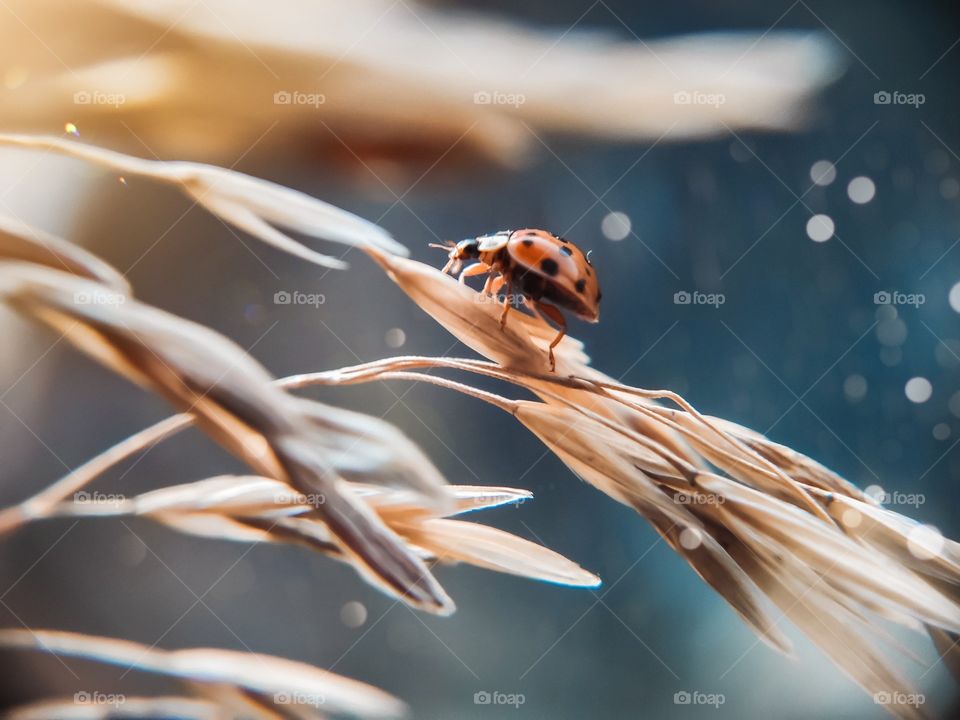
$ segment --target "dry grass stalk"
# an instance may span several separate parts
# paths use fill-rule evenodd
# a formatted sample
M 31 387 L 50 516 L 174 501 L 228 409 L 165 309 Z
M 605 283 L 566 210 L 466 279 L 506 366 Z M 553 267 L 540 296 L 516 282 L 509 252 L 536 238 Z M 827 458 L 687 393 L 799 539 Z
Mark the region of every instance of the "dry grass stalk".
M 0 134 L 0 145 L 53 152 L 94 163 L 125 176 L 139 176 L 177 187 L 195 202 L 225 222 L 287 253 L 321 266 L 339 269 L 348 267 L 342 260 L 312 250 L 276 229 L 282 227 L 313 237 L 355 246 L 372 246 L 403 255 L 408 251 L 380 227 L 355 215 L 298 191 L 232 170 L 199 163 L 147 160 L 54 136 Z
M 10 67 L 10 87 L 0 84 L 0 118 L 5 128 L 49 127 L 50 117 L 67 119 L 134 148 L 139 139 L 162 154 L 231 160 L 257 142 L 268 148 L 285 142 L 300 151 L 323 144 L 343 153 L 338 137 L 369 163 L 385 148 L 431 157 L 451 149 L 474 170 L 477 158 L 515 165 L 540 145 L 527 128 L 623 139 L 685 138 L 727 134 L 729 128 L 789 129 L 804 124 L 812 98 L 839 73 L 845 61 L 826 34 L 774 31 L 636 41 L 615 33 L 531 27 L 477 14 L 468 18 L 436 4 L 409 1 L 393 9 L 387 0 L 363 0 L 347 4 L 326 0 L 282 0 L 268 6 L 248 0 L 209 0 L 192 8 L 175 1 L 100 0 L 80 8 L 65 0 L 5 0 L 10 13 L 23 21 L 0 25 L 0 43 L 18 63 Z M 277 91 L 317 97 L 315 102 L 274 103 Z M 675 101 L 676 92 L 719 98 L 715 103 Z M 499 94 L 517 101 L 475 102 L 475 93 Z M 77 93 L 101 94 L 106 101 L 75 103 Z M 21 87 L 18 70 L 30 69 L 29 82 Z M 262 134 L 280 120 L 284 131 Z
M 294 543 L 342 560 L 344 555 L 333 539 L 322 515 L 286 484 L 262 477 L 222 476 L 153 491 L 129 500 L 105 505 L 66 503 L 52 508 L 47 517 L 77 517 L 135 515 L 149 517 L 179 531 L 211 538 L 249 542 Z M 451 510 L 440 517 L 433 508 L 425 507 L 413 493 L 351 483 L 350 490 L 373 508 L 383 522 L 408 543 L 411 550 L 427 561 L 462 562 L 531 579 L 578 587 L 596 587 L 601 580 L 553 551 L 503 531 L 475 523 L 452 520 L 448 517 L 523 501 L 533 497 L 528 491 L 484 486 L 449 486 Z
M 5 713 L 6 720 L 49 720 L 53 718 L 60 720 L 99 720 L 125 718 L 176 718 L 180 720 L 227 720 L 223 710 L 212 702 L 176 696 L 140 697 L 124 696 L 122 704 L 114 706 L 107 704 L 78 704 L 75 698 L 53 699 L 39 701 L 19 706 Z
M 405 714 L 405 704 L 392 696 L 372 686 L 301 663 L 267 655 L 203 648 L 168 651 L 128 641 L 58 631 L 14 629 L 0 631 L 0 647 L 41 650 L 62 657 L 76 657 L 162 675 L 182 681 L 202 698 L 210 700 L 222 713 L 220 717 L 242 716 L 268 719 L 285 718 L 304 720 L 318 720 L 332 713 L 374 718 L 396 717 Z M 149 702 L 155 703 L 162 699 L 152 697 Z
M 18 311 L 52 326 L 85 352 L 132 381 L 156 391 L 179 409 L 193 414 L 204 431 L 260 474 L 282 480 L 311 498 L 332 531 L 334 539 L 362 573 L 388 591 L 432 612 L 449 613 L 454 606 L 423 563 L 362 503 L 343 490 L 344 477 L 417 490 L 426 504 L 441 508 L 446 499 L 443 477 L 419 450 L 387 422 L 292 396 L 274 386 L 268 373 L 236 345 L 206 328 L 131 300 L 120 303 L 78 303 L 75 298 L 104 292 L 104 286 L 60 272 L 22 263 L 5 263 L 0 270 L 0 296 Z M 351 449 L 366 453 L 359 468 Z
M 494 362 L 432 358 L 395 358 L 302 378 L 300 384 L 365 382 L 392 379 L 435 383 L 489 401 L 514 415 L 582 478 L 619 501 L 634 507 L 734 608 L 766 642 L 784 651 L 790 646 L 776 625 L 788 617 L 867 693 L 893 692 L 896 699 L 909 697 L 911 685 L 896 673 L 872 641 L 889 638 L 871 623 L 870 612 L 917 630 L 926 626 L 939 646 L 948 646 L 960 630 L 960 545 L 947 539 L 930 554 L 916 551 L 916 522 L 882 508 L 855 487 L 815 461 L 735 424 L 702 415 L 673 393 L 627 388 L 587 366 L 580 343 L 565 338 L 557 350 L 557 373 L 547 373 L 546 345 L 550 332 L 534 318 L 513 312 L 503 333 L 498 330 L 499 309 L 491 303 L 477 303 L 475 292 L 430 266 L 370 250 L 371 254 L 406 294 L 460 340 Z M 518 401 L 475 391 L 467 385 L 413 370 L 442 367 L 494 377 L 539 394 L 542 402 Z M 887 707 L 899 717 L 919 717 L 919 709 L 907 703 Z M 774 622 L 762 607 L 764 595 L 778 606 L 782 615 Z M 677 409 L 653 403 L 660 398 L 674 402 Z
M 428 382 L 487 401 L 513 415 L 582 478 L 643 515 L 766 643 L 787 653 L 791 646 L 777 625 L 788 617 L 867 692 L 909 696 L 910 685 L 894 671 L 874 643 L 890 638 L 871 623 L 871 613 L 929 633 L 952 666 L 957 660 L 951 645 L 960 631 L 960 546 L 947 539 L 931 553 L 916 552 L 916 523 L 882 508 L 846 481 L 813 460 L 735 424 L 704 416 L 675 393 L 626 387 L 590 367 L 579 342 L 566 337 L 557 349 L 557 373 L 547 373 L 546 348 L 554 330 L 517 311 L 501 331 L 498 309 L 435 268 L 384 252 L 363 240 L 367 251 L 421 308 L 489 361 L 404 357 L 276 381 L 240 349 L 214 332 L 136 302 L 77 304 L 77 294 L 116 291 L 122 281 L 88 254 L 8 224 L 5 251 L 12 260 L 0 264 L 0 295 L 10 306 L 59 330 L 78 347 L 130 379 L 158 392 L 183 412 L 129 438 L 3 516 L 0 530 L 38 517 L 83 511 L 59 505 L 59 500 L 123 458 L 195 422 L 264 478 L 217 478 L 149 493 L 117 511 L 148 515 L 182 531 L 225 538 L 300 543 L 350 561 L 384 589 L 421 608 L 447 613 L 453 606 L 424 565 L 424 559 L 459 560 L 564 584 L 591 585 L 597 580 L 557 554 L 487 527 L 449 519 L 473 493 L 493 504 L 507 489 L 487 495 L 469 487 L 452 496 L 440 476 L 418 449 L 386 423 L 290 395 L 285 390 L 316 384 L 347 384 L 384 380 Z M 515 400 L 421 370 L 443 368 L 495 378 L 533 392 L 540 400 Z M 263 492 L 278 490 L 314 498 L 310 503 L 265 501 Z M 918 716 L 915 706 L 887 706 L 900 717 Z M 778 606 L 782 617 L 771 617 L 764 598 Z
M 509 572 L 567 584 L 595 585 L 599 580 L 548 550 L 493 529 L 439 518 L 445 509 L 452 509 L 459 495 L 446 492 L 445 482 L 426 457 L 391 425 L 375 418 L 287 395 L 282 386 L 297 387 L 297 381 L 275 382 L 241 350 L 213 332 L 134 301 L 113 303 L 82 303 L 76 299 L 105 289 L 86 280 L 97 258 L 74 246 L 70 256 L 79 278 L 20 262 L 1 265 L 0 293 L 12 306 L 57 328 L 84 350 L 130 379 L 159 393 L 187 412 L 161 422 L 102 454 L 50 487 L 0 516 L 0 529 L 9 530 L 29 520 L 54 514 L 57 501 L 76 491 L 123 458 L 198 421 L 207 432 L 254 468 L 287 482 L 312 503 L 310 518 L 226 517 L 224 509 L 209 505 L 223 494 L 222 481 L 217 482 L 218 494 L 208 482 L 168 490 L 176 498 L 188 493 L 190 505 L 173 518 L 170 510 L 152 512 L 171 525 L 210 536 L 236 537 L 238 524 L 245 528 L 240 535 L 305 542 L 352 561 L 379 584 L 416 605 L 443 612 L 453 607 L 417 559 L 425 548 L 429 559 L 462 560 Z M 22 258 L 21 246 L 41 254 L 49 247 L 59 248 L 62 241 L 29 233 L 30 228 L 17 226 L 23 237 L 12 235 L 8 245 Z M 393 502 L 375 493 L 357 493 L 358 483 L 394 489 Z M 491 504 L 491 492 L 470 489 L 473 506 Z M 430 597 L 416 592 L 427 577 Z M 398 498 L 405 499 L 407 512 L 397 515 Z M 411 565 L 417 574 L 412 577 L 397 573 Z M 246 487 L 239 483 L 231 492 L 243 494 Z M 366 509 L 369 504 L 381 514 L 379 519 Z M 414 547 L 400 547 L 400 536 Z M 213 508 L 206 518 L 196 513 Z
M 131 290 L 127 281 L 117 270 L 94 255 L 71 243 L 42 231 L 6 214 L 0 214 L 0 259 L 28 262 L 63 271 L 99 282 L 107 288 L 124 295 L 130 294 Z

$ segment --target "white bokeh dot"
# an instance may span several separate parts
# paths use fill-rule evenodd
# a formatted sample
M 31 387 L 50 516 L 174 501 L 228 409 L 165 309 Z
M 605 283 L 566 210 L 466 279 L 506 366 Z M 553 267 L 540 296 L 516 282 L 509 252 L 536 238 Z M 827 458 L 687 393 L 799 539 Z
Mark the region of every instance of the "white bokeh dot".
M 607 239 L 615 241 L 620 241 L 626 238 L 631 232 L 632 224 L 630 218 L 624 213 L 619 211 L 615 211 L 607 214 L 603 219 L 601 223 L 601 230 L 603 234 Z
M 948 402 L 948 407 L 951 413 L 952 414 L 957 417 L 960 417 L 960 391 L 956 391 L 951 397 Z
M 843 386 L 844 393 L 848 399 L 854 402 L 860 401 L 866 396 L 868 387 L 867 382 L 863 376 L 858 374 L 852 374 L 845 379 Z
M 824 242 L 830 239 L 834 235 L 835 227 L 833 220 L 829 216 L 822 214 L 818 214 L 811 217 L 808 221 L 806 227 L 806 231 L 809 238 L 816 242 Z
M 908 534 L 908 548 L 912 555 L 921 560 L 929 560 L 940 555 L 944 545 L 944 538 L 938 529 L 932 526 L 926 525 L 917 525 Z
M 932 385 L 928 379 L 921 377 L 914 377 L 907 381 L 905 388 L 906 397 L 912 402 L 917 403 L 923 403 L 929 400 L 932 394 Z
M 828 160 L 819 160 L 812 165 L 810 171 L 810 178 L 816 185 L 823 186 L 827 186 L 834 182 L 837 174 L 834 164 Z
M 893 319 L 878 321 L 875 332 L 878 340 L 881 344 L 887 347 L 896 347 L 903 345 L 908 335 L 908 329 L 906 323 L 898 317 Z
M 948 297 L 949 303 L 952 309 L 956 312 L 960 313 L 960 281 L 951 287 Z
M 864 493 L 876 502 L 883 502 L 886 495 L 886 493 L 882 486 L 874 484 L 865 488 Z
M 859 176 L 852 179 L 848 185 L 847 190 L 848 196 L 854 203 L 861 204 L 865 204 L 871 201 L 875 197 L 876 189 L 874 182 L 869 178 L 865 176 Z
M 702 536 L 700 530 L 696 528 L 688 527 L 681 531 L 679 541 L 682 547 L 688 550 L 694 550 L 702 544 Z
M 852 508 L 846 508 L 842 514 L 842 521 L 845 526 L 851 528 L 856 528 L 862 523 L 862 516 L 860 512 Z
M 357 628 L 363 625 L 366 621 L 368 615 L 365 606 L 361 603 L 357 601 L 350 601 L 343 605 L 340 612 L 340 618 L 344 625 L 351 628 Z
M 385 333 L 385 343 L 392 348 L 400 348 L 405 344 L 406 340 L 405 332 L 399 328 L 392 328 Z
M 951 436 L 951 429 L 949 425 L 945 423 L 939 423 L 933 427 L 933 437 L 938 440 L 945 440 Z

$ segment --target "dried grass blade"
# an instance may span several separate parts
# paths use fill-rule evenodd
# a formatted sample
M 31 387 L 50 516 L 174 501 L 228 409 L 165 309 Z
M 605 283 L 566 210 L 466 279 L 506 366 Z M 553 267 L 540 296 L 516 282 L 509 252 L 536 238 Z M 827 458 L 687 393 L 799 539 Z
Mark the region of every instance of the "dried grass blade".
M 148 516 L 178 531 L 208 538 L 234 541 L 294 543 L 342 560 L 342 552 L 323 517 L 285 484 L 261 477 L 221 476 L 152 491 L 113 506 L 66 503 L 55 508 L 52 516 L 111 516 L 119 514 Z M 432 560 L 462 561 L 485 568 L 564 585 L 594 587 L 600 579 L 553 551 L 499 530 L 480 525 L 437 518 L 429 508 L 417 504 L 409 492 L 390 492 L 381 487 L 351 485 L 350 491 L 367 500 L 383 521 L 410 545 L 410 550 Z M 449 514 L 456 515 L 528 499 L 532 494 L 510 488 L 451 487 L 449 492 L 456 500 Z
M 399 700 L 372 686 L 342 677 L 303 663 L 272 656 L 225 650 L 201 648 L 168 651 L 149 647 L 134 642 L 59 631 L 14 629 L 0 631 L 0 646 L 34 649 L 62 656 L 79 657 L 99 662 L 135 668 L 141 671 L 169 676 L 194 683 L 199 687 L 215 689 L 223 683 L 264 696 L 285 695 L 304 710 L 317 712 L 313 705 L 303 705 L 298 698 L 318 696 L 324 698 L 324 708 L 333 712 L 350 713 L 366 717 L 395 717 L 403 714 L 406 708 Z
M 211 213 L 268 244 L 321 266 L 343 269 L 347 265 L 339 259 L 313 251 L 275 228 L 279 226 L 314 237 L 353 246 L 372 246 L 390 253 L 406 255 L 408 251 L 380 227 L 360 217 L 298 191 L 232 170 L 198 163 L 146 160 L 55 136 L 0 134 L 0 145 L 48 151 L 88 161 L 126 175 L 137 175 L 176 186 Z
M 41 230 L 8 215 L 0 214 L 0 259 L 34 263 L 97 281 L 117 293 L 128 297 L 132 292 L 130 286 L 121 273 L 99 258 L 80 247 Z
M 916 720 L 924 716 L 917 706 L 904 702 L 914 691 L 911 685 L 890 667 L 872 645 L 864 638 L 857 614 L 822 591 L 820 587 L 822 577 L 808 570 L 803 564 L 794 562 L 788 552 L 778 564 L 766 553 L 764 561 L 760 561 L 756 546 L 738 546 L 733 550 L 736 561 L 751 575 L 787 618 L 803 632 L 855 682 L 872 697 L 884 692 L 899 701 L 885 706 L 888 712 L 905 720 Z
M 46 700 L 19 706 L 8 711 L 4 715 L 5 720 L 82 720 L 105 720 L 109 718 L 175 718 L 179 720 L 223 720 L 222 710 L 215 704 L 208 701 L 176 696 L 156 697 L 135 697 L 123 695 L 123 701 L 115 705 L 107 704 L 83 704 L 72 698 Z
M 461 561 L 492 570 L 567 586 L 582 587 L 598 587 L 601 582 L 600 578 L 588 572 L 566 558 L 542 546 L 497 529 L 476 523 L 443 519 L 431 519 L 417 525 L 412 525 L 401 531 L 410 541 L 426 549 L 441 562 Z
M 894 615 L 902 614 L 951 631 L 960 631 L 960 606 L 944 595 L 923 579 L 869 546 L 861 544 L 819 521 L 792 505 L 721 477 L 705 475 L 698 480 L 699 484 L 723 497 L 725 502 L 717 504 L 717 512 L 728 528 L 751 528 L 750 532 L 768 547 L 779 546 L 783 547 L 830 585 L 841 589 L 845 596 L 863 603 L 889 609 Z
M 78 347 L 130 379 L 157 392 L 181 411 L 190 411 L 209 435 L 262 475 L 281 479 L 309 497 L 359 571 L 385 590 L 431 612 L 450 613 L 454 606 L 427 569 L 364 503 L 346 492 L 335 467 L 322 451 L 331 444 L 316 427 L 318 414 L 329 413 L 331 425 L 337 422 L 336 409 L 310 405 L 309 401 L 293 398 L 274 386 L 268 373 L 236 345 L 206 328 L 133 301 L 117 305 L 77 304 L 72 300 L 77 292 L 90 292 L 102 286 L 57 272 L 26 265 L 5 264 L 0 270 L 0 292 L 13 307 L 60 330 Z M 408 440 L 395 461 L 401 466 L 413 456 L 419 464 L 403 477 L 417 478 L 426 503 L 445 503 L 442 478 Z M 381 422 L 370 418 L 371 443 L 383 442 Z M 348 415 L 354 436 L 359 434 L 355 415 Z M 397 482 L 398 472 L 386 477 L 387 483 Z M 390 437 L 399 443 L 399 432 Z

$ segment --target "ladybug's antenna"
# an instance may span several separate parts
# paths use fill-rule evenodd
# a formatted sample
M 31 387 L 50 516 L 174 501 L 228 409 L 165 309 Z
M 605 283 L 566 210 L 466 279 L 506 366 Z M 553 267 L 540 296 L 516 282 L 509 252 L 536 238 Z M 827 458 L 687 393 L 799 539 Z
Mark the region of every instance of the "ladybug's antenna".
M 433 243 L 429 243 L 428 247 L 441 249 L 448 250 L 457 244 L 450 240 L 446 240 L 444 244 Z

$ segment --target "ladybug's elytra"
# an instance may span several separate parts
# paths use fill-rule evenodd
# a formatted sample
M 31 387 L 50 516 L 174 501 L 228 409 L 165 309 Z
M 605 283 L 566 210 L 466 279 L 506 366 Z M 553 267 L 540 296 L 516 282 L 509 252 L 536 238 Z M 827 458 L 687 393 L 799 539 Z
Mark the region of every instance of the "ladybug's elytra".
M 559 332 L 549 346 L 550 371 L 555 369 L 554 348 L 566 333 L 566 320 L 558 308 L 566 309 L 583 320 L 594 323 L 598 321 L 601 293 L 595 271 L 586 255 L 571 242 L 540 229 L 523 229 L 497 233 L 446 245 L 433 245 L 450 251 L 443 272 L 458 273 L 461 283 L 467 276 L 490 274 L 482 291 L 495 296 L 506 286 L 506 295 L 500 320 L 501 328 L 505 325 L 513 292 L 517 291 L 540 318 L 547 316 L 559 326 Z M 478 261 L 460 271 L 466 260 Z

